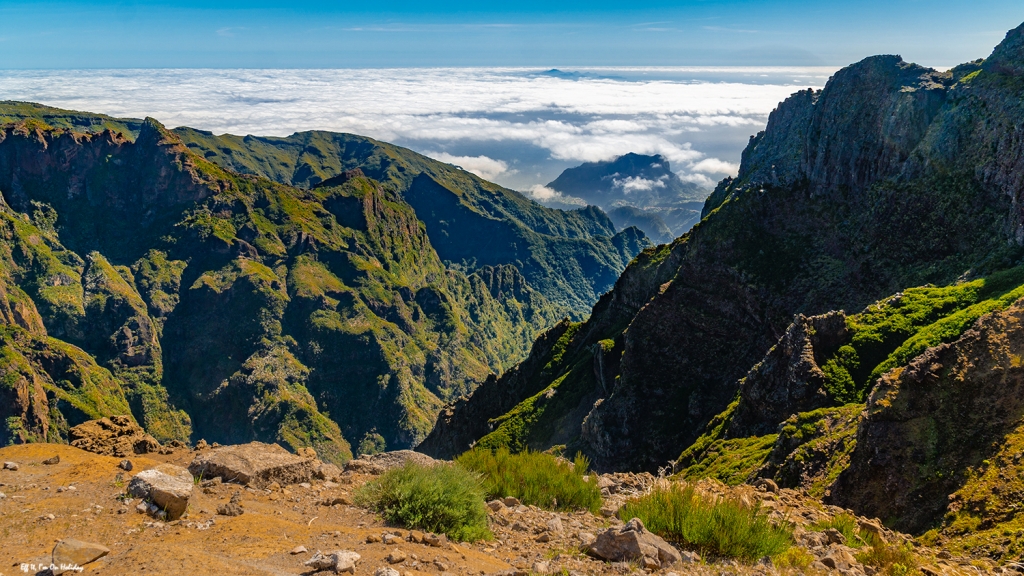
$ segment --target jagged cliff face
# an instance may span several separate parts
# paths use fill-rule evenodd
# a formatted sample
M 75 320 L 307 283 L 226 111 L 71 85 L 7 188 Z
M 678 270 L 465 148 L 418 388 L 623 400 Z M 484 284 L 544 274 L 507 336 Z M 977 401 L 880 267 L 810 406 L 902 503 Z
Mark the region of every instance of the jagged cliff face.
M 130 413 L 158 438 L 240 442 L 256 439 L 298 448 L 312 445 L 325 459 L 342 460 L 351 456 L 350 444 L 375 431 L 393 448 L 414 445 L 426 434 L 443 402 L 464 393 L 524 355 L 538 332 L 558 321 L 558 310 L 512 265 L 500 263 L 465 272 L 446 267 L 429 240 L 427 228 L 401 195 L 355 169 L 308 191 L 226 171 L 193 153 L 176 135 L 147 118 L 134 141 L 109 131 L 87 134 L 48 128 L 33 121 L 7 126 L 0 134 L 0 189 L 6 202 L 0 209 L 0 314 L 3 318 L 2 357 L 3 442 L 65 439 L 68 427 L 101 416 Z
M 522 418 L 538 412 L 540 384 L 510 412 L 488 416 L 498 423 L 518 417 L 516 428 L 536 447 L 552 444 L 556 434 L 541 430 L 536 422 L 559 421 L 572 428 L 578 422 L 567 414 L 587 412 L 578 428 L 562 433 L 570 447 L 582 449 L 601 468 L 656 468 L 677 457 L 733 399 L 741 379 L 785 333 L 795 313 L 811 316 L 834 310 L 855 310 L 908 286 L 950 283 L 966 273 L 978 274 L 1010 267 L 1021 255 L 1020 227 L 1019 134 L 1024 120 L 1017 89 L 1022 27 L 1011 32 L 989 60 L 940 73 L 888 56 L 872 57 L 838 72 L 821 92 L 799 92 L 778 107 L 764 132 L 751 139 L 737 178 L 724 181 L 706 203 L 704 220 L 669 248 L 672 271 L 635 264 L 622 276 L 664 275 L 658 290 L 645 292 L 635 314 L 610 336 L 615 368 L 601 380 L 612 383 L 607 393 L 588 383 L 580 363 L 535 376 L 550 385 L 575 373 L 589 407 L 544 411 L 543 419 Z M 798 389 L 763 390 L 807 400 L 809 410 L 818 400 Z M 801 372 L 806 382 L 818 377 L 810 365 L 779 368 Z M 832 399 L 846 394 L 838 386 Z

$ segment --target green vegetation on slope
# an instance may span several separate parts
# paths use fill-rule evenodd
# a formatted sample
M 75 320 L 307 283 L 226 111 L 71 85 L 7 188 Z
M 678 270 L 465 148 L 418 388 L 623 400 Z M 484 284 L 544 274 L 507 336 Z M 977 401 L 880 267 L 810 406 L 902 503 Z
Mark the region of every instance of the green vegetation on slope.
M 526 451 L 514 454 L 504 447 L 494 450 L 476 448 L 458 457 L 456 462 L 468 469 L 481 474 L 486 495 L 490 499 L 496 498 L 515 497 L 525 504 L 552 510 L 562 510 L 571 511 L 585 509 L 595 513 L 600 509 L 602 500 L 600 490 L 595 482 L 586 480 L 589 463 L 584 456 L 578 455 L 571 463 L 546 453 Z
M 641 520 L 646 528 L 667 540 L 698 551 L 703 555 L 741 559 L 751 561 L 785 552 L 794 543 L 791 530 L 770 523 L 766 514 L 756 506 L 752 507 L 732 499 L 716 499 L 700 494 L 692 487 L 673 483 L 668 487 L 656 488 L 648 494 L 629 501 L 618 511 L 619 518 L 625 521 L 635 517 Z
M 493 537 L 488 527 L 483 488 L 478 476 L 457 464 L 441 464 L 425 466 L 409 462 L 401 468 L 391 469 L 378 478 L 363 485 L 355 493 L 355 502 L 380 514 L 385 521 L 403 527 L 441 533 L 456 541 L 474 541 Z

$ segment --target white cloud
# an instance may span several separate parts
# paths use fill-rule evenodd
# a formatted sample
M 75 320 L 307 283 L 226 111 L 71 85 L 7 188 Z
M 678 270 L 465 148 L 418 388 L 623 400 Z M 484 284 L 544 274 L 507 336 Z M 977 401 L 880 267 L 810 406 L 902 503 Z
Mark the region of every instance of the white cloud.
M 661 179 L 655 180 L 647 179 L 638 176 L 636 177 L 628 177 L 624 179 L 613 179 L 614 186 L 621 187 L 626 194 L 641 191 L 649 191 L 658 188 L 664 188 L 666 183 Z
M 0 69 L 0 99 L 35 101 L 64 108 L 93 111 L 124 117 L 154 116 L 170 127 L 187 126 L 223 133 L 281 136 L 312 129 L 354 133 L 387 141 L 414 142 L 422 148 L 471 150 L 474 143 L 486 144 L 489 150 L 512 144 L 540 147 L 555 161 L 575 163 L 608 160 L 628 152 L 664 155 L 677 170 L 692 172 L 686 178 L 711 182 L 705 174 L 733 174 L 737 166 L 695 149 L 690 143 L 694 134 L 749 128 L 749 134 L 763 127 L 771 110 L 791 93 L 808 86 L 820 86 L 833 70 L 812 68 L 655 68 L 587 69 L 576 79 L 536 74 L 536 69 L 493 68 L 413 69 L 239 70 L 216 69 L 84 70 L 19 71 Z M 492 156 L 430 154 L 489 179 L 515 173 L 508 167 L 516 158 L 496 157 Z M 529 164 L 516 165 L 524 174 L 537 172 Z M 224 28 L 220 32 L 230 34 L 238 29 Z
M 456 156 L 443 152 L 429 152 L 424 152 L 425 155 L 440 161 L 455 165 L 484 179 L 492 180 L 501 175 L 509 172 L 508 164 L 503 161 L 490 158 L 486 156 Z
M 716 158 L 706 158 L 690 166 L 692 171 L 714 174 L 722 174 L 734 176 L 739 172 L 739 164 L 727 162 Z
M 576 197 L 563 194 L 558 191 L 543 185 L 538 184 L 533 186 L 525 192 L 527 196 L 539 202 L 547 204 L 561 204 L 578 206 L 583 207 L 587 205 L 586 201 Z

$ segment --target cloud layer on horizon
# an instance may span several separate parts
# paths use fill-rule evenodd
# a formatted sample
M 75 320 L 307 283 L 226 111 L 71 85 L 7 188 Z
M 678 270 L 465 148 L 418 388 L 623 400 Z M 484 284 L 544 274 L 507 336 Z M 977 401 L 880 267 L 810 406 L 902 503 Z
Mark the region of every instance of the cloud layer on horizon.
M 59 107 L 130 117 L 152 116 L 172 127 L 184 125 L 220 133 L 284 136 L 299 131 L 315 129 L 354 133 L 396 143 L 416 143 L 415 148 L 437 159 L 456 164 L 483 177 L 505 183 L 512 178 L 526 190 L 543 181 L 524 184 L 536 170 L 520 158 L 465 152 L 475 145 L 492 149 L 505 145 L 525 145 L 542 149 L 551 160 L 567 163 L 607 160 L 629 152 L 664 155 L 682 178 L 707 186 L 738 169 L 738 148 L 727 158 L 712 157 L 692 145 L 696 135 L 723 130 L 758 132 L 776 104 L 800 88 L 822 85 L 830 70 L 814 68 L 700 69 L 688 76 L 686 69 L 600 69 L 577 78 L 520 69 L 427 69 L 267 70 L 96 70 L 0 71 L 0 99 L 28 100 Z

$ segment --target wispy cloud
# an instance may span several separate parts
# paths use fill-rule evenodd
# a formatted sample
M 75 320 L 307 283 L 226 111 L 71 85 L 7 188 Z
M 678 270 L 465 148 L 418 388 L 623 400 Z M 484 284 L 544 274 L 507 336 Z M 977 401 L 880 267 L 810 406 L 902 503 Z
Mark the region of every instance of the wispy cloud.
M 457 156 L 442 152 L 425 151 L 424 154 L 437 160 L 458 166 L 469 172 L 488 180 L 493 180 L 498 177 L 509 172 L 509 168 L 508 163 L 485 156 Z

